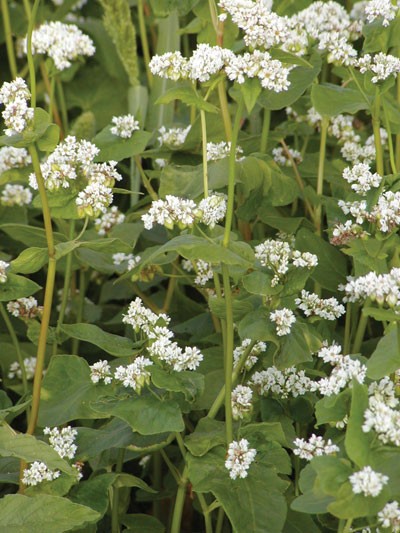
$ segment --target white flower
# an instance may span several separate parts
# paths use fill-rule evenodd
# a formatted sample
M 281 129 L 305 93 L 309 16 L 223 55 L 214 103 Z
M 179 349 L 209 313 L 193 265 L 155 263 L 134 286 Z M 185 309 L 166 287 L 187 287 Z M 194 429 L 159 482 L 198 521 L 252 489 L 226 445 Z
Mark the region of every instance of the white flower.
M 188 63 L 187 59 L 183 57 L 179 51 L 169 52 L 162 55 L 157 55 L 153 56 L 149 64 L 150 71 L 155 75 L 175 81 L 187 78 L 188 74 Z
M 380 525 L 384 528 L 390 529 L 392 533 L 400 533 L 400 514 L 399 503 L 396 501 L 392 501 L 394 502 L 387 503 L 379 513 L 378 511 L 378 521 Z
M 112 118 L 112 122 L 114 125 L 110 130 L 113 135 L 118 136 L 125 139 L 131 138 L 133 132 L 140 129 L 138 122 L 133 115 L 129 114 L 121 116 L 115 116 Z
M 21 185 L 13 184 L 7 184 L 2 192 L 0 200 L 0 204 L 10 207 L 16 206 L 20 206 L 29 205 L 32 200 L 32 193 L 29 188 L 25 188 Z
M 293 312 L 287 308 L 283 308 L 270 313 L 270 320 L 276 324 L 276 331 L 278 336 L 284 336 L 289 334 L 291 330 L 292 325 L 296 322 L 296 318 Z
M 78 208 L 78 213 L 80 217 L 88 216 L 90 217 L 97 216 L 101 213 L 106 213 L 109 206 L 113 199 L 112 189 L 100 183 L 97 183 L 93 181 L 93 182 L 86 186 L 84 190 L 79 193 L 76 199 L 76 204 Z
M 344 291 L 345 295 L 343 301 L 352 303 L 365 301 L 368 298 L 380 305 L 386 304 L 390 308 L 398 307 L 400 304 L 400 268 L 392 268 L 388 274 L 380 274 L 378 275 L 374 272 L 370 272 L 364 276 L 356 278 L 352 277 L 347 277 L 347 284 L 339 286 L 339 290 Z
M 231 149 L 231 142 L 225 142 L 223 141 L 218 143 L 208 142 L 206 147 L 207 151 L 207 161 L 215 161 L 229 157 Z M 237 145 L 236 150 L 236 160 L 239 161 L 242 153 L 243 155 L 243 151 L 241 147 Z
M 227 196 L 222 193 L 214 193 L 205 198 L 201 200 L 198 206 L 196 213 L 202 223 L 210 227 L 210 228 L 214 228 L 217 223 L 224 219 L 226 213 L 227 205 Z
M 377 173 L 371 174 L 369 165 L 363 163 L 359 163 L 352 167 L 353 168 L 347 167 L 343 172 L 343 177 L 347 182 L 351 184 L 351 188 L 360 195 L 365 196 L 367 192 L 373 188 L 379 187 L 382 180 L 382 177 Z
M 301 290 L 301 298 L 296 298 L 295 303 L 304 313 L 307 317 L 312 316 L 317 316 L 327 320 L 335 320 L 345 313 L 345 309 L 343 305 L 340 304 L 336 298 L 332 297 L 328 299 L 320 299 L 317 294 L 311 293 L 305 290 Z
M 381 52 L 372 57 L 370 54 L 366 54 L 358 60 L 357 64 L 362 74 L 368 71 L 372 72 L 374 75 L 372 78 L 372 83 L 377 83 L 386 79 L 391 75 L 396 76 L 400 71 L 400 59 L 392 55 Z
M 0 148 L 0 174 L 8 170 L 15 168 L 22 168 L 28 166 L 31 162 L 31 158 L 28 152 L 25 148 L 17 148 L 9 146 L 5 146 Z
M 0 261 L 0 283 L 5 283 L 7 280 L 7 270 L 10 265 L 8 262 L 1 260 Z
M 67 457 L 69 459 L 74 459 L 77 449 L 77 447 L 74 443 L 76 438 L 78 434 L 77 430 L 72 428 L 71 426 L 67 426 L 60 429 L 56 427 L 51 429 L 48 427 L 44 428 L 43 433 L 49 436 L 49 442 L 53 449 L 58 453 L 61 458 Z
M 72 61 L 76 60 L 80 56 L 92 56 L 95 52 L 95 48 L 92 40 L 86 35 L 74 24 L 64 24 L 58 21 L 43 24 L 32 32 L 32 50 L 34 54 L 46 54 L 53 59 L 56 69 L 60 71 L 64 70 L 72 65 Z M 22 44 L 23 51 L 26 55 L 27 49 L 27 42 L 25 37 Z
M 254 346 L 251 351 L 248 355 L 244 364 L 242 371 L 249 370 L 257 363 L 260 353 L 265 352 L 267 347 L 264 342 L 257 342 Z M 234 367 L 237 366 L 242 356 L 247 348 L 251 343 L 251 339 L 246 338 L 242 341 L 241 346 L 235 348 L 233 353 L 234 361 Z
M 295 397 L 306 394 L 306 392 L 313 390 L 313 383 L 305 374 L 303 370 L 298 371 L 294 366 L 286 369 L 282 371 L 273 366 L 260 372 L 255 372 L 252 377 L 251 381 L 261 395 L 265 395 L 271 392 L 277 395 L 281 398 L 286 399 L 291 395 Z
M 369 23 L 373 22 L 377 18 L 382 18 L 382 25 L 386 27 L 396 16 L 398 9 L 398 5 L 394 5 L 391 0 L 371 0 L 366 3 L 365 8 L 365 14 L 366 18 Z
M 236 420 L 243 419 L 246 415 L 250 413 L 252 408 L 252 390 L 249 386 L 238 385 L 232 391 L 231 397 L 233 418 Z
M 329 363 L 333 365 L 340 364 L 343 358 L 341 346 L 335 343 L 328 345 L 328 341 L 324 341 L 322 347 L 317 354 L 318 357 L 322 359 L 325 363 Z
M 15 301 L 11 301 L 7 303 L 7 309 L 9 313 L 18 318 L 29 319 L 35 318 L 41 315 L 43 311 L 43 306 L 39 306 L 37 300 L 33 296 L 21 298 Z
M 255 458 L 257 453 L 256 449 L 249 448 L 249 443 L 246 439 L 242 439 L 239 441 L 234 441 L 229 444 L 225 466 L 229 471 L 230 478 L 234 480 L 238 478 L 246 478 L 248 474 L 248 469 Z
M 366 377 L 367 367 L 357 360 L 346 355 L 341 357 L 337 356 L 337 359 L 333 358 L 331 363 L 334 367 L 329 377 L 320 379 L 320 380 L 314 383 L 314 389 L 324 396 L 330 396 L 338 393 L 347 387 L 351 387 L 352 381 L 354 378 L 360 383 L 364 382 Z
M 120 366 L 115 370 L 114 377 L 116 380 L 121 381 L 124 387 L 129 387 L 136 391 L 139 395 L 142 387 L 150 381 L 150 372 L 145 368 L 154 364 L 149 359 L 139 355 L 134 361 L 126 367 Z
M 3 119 L 8 129 L 4 130 L 5 135 L 10 136 L 23 133 L 30 125 L 34 116 L 34 109 L 28 106 L 27 102 L 31 96 L 26 83 L 22 78 L 17 78 L 11 82 L 4 82 L 0 90 L 0 103 L 4 104 L 5 108 L 2 113 Z
M 209 80 L 212 75 L 218 73 L 224 66 L 225 60 L 224 49 L 218 46 L 211 46 L 205 43 L 199 43 L 197 46 L 188 62 L 188 74 L 190 79 L 194 81 L 205 82 Z
M 292 148 L 288 148 L 286 152 L 283 147 L 277 147 L 272 150 L 273 157 L 275 162 L 282 166 L 292 167 L 292 159 L 296 164 L 300 164 L 303 160 L 302 156 L 300 152 Z M 290 158 L 287 152 L 289 152 L 291 159 Z
M 35 486 L 44 481 L 51 481 L 58 478 L 60 475 L 60 471 L 53 471 L 48 468 L 45 463 L 36 461 L 31 464 L 29 468 L 23 470 L 23 476 L 21 481 L 24 485 L 31 486 Z
M 161 146 L 165 144 L 170 146 L 174 148 L 181 146 L 185 141 L 188 134 L 191 128 L 190 124 L 187 128 L 172 128 L 166 129 L 164 125 L 158 130 L 160 135 L 157 138 L 157 139 Z
M 361 470 L 353 474 L 348 478 L 352 486 L 352 490 L 354 494 L 362 494 L 365 496 L 370 496 L 375 497 L 379 495 L 383 489 L 384 485 L 388 483 L 389 479 L 388 477 L 380 473 L 374 472 L 370 466 L 366 466 Z
M 317 436 L 313 433 L 307 442 L 305 439 L 297 438 L 293 441 L 296 447 L 293 451 L 293 453 L 303 459 L 309 460 L 310 461 L 313 457 L 325 455 L 331 455 L 340 452 L 340 448 L 336 445 L 332 443 L 331 438 L 326 441 L 320 436 Z
M 390 443 L 400 447 L 400 412 L 390 407 L 387 401 L 379 398 L 374 395 L 369 398 L 369 403 L 364 415 L 364 423 L 361 429 L 366 433 L 372 430 L 376 432 L 378 438 L 382 443 L 386 444 Z
M 355 238 L 360 238 L 365 237 L 369 234 L 358 225 L 354 224 L 351 220 L 347 220 L 344 224 L 338 223 L 334 226 L 332 232 L 332 236 L 330 239 L 331 244 L 335 246 L 339 246 L 344 245 L 348 243 Z
M 90 377 L 91 381 L 96 384 L 103 380 L 105 384 L 109 384 L 112 382 L 111 371 L 110 366 L 107 360 L 101 360 L 90 366 L 91 373 Z
M 211 264 L 204 261 L 202 259 L 194 261 L 196 273 L 196 276 L 194 281 L 195 285 L 202 286 L 206 285 L 209 280 L 213 279 L 214 273 Z M 193 271 L 193 263 L 189 260 L 183 260 L 182 265 L 183 269 L 189 272 Z
M 104 236 L 109 233 L 112 228 L 117 225 L 122 224 L 125 220 L 125 215 L 119 211 L 118 206 L 113 206 L 108 210 L 99 218 L 95 219 L 94 223 L 96 231 L 99 235 Z
M 36 365 L 36 361 L 37 361 L 36 357 L 28 357 L 23 360 L 27 381 L 33 379 L 35 373 Z M 13 379 L 17 378 L 21 380 L 22 378 L 22 372 L 19 363 L 15 361 L 10 365 L 9 370 L 7 376 L 9 379 Z

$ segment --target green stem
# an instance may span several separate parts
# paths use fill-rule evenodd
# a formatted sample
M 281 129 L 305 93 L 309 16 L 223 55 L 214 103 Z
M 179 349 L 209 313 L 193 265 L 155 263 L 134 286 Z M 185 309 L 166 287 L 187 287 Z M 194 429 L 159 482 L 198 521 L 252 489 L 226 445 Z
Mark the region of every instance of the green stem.
M 136 165 L 138 169 L 143 182 L 143 184 L 149 195 L 152 199 L 154 201 L 158 199 L 158 195 L 157 194 L 151 185 L 150 181 L 147 177 L 143 169 L 140 158 L 139 156 L 135 156 L 134 158 Z
M 216 526 L 215 533 L 222 533 L 223 526 L 224 522 L 225 513 L 223 508 L 221 506 L 218 510 L 217 521 Z
M 233 441 L 233 423 L 231 397 L 232 389 L 233 356 L 234 345 L 233 312 L 233 305 L 230 281 L 229 268 L 226 264 L 221 264 L 222 270 L 224 291 L 226 315 L 226 341 L 224 363 L 225 385 L 225 413 L 226 435 L 227 444 Z
M 396 133 L 396 168 L 400 168 L 400 133 Z M 397 105 L 400 106 L 400 74 L 398 74 L 397 77 L 397 84 L 396 89 L 397 87 L 396 95 Z
M 377 172 L 380 176 L 384 176 L 383 152 L 380 131 L 380 113 L 381 99 L 377 89 L 372 115 L 372 119 L 374 139 L 376 152 L 376 168 Z
M 326 153 L 326 149 L 327 133 L 329 122 L 329 118 L 325 116 L 322 118 L 321 129 L 320 148 L 316 192 L 320 203 L 322 198 L 324 179 L 324 173 Z M 317 233 L 321 236 L 322 226 L 322 207 L 321 203 L 315 208 L 315 224 Z
M 27 19 L 29 20 L 31 16 L 31 9 L 30 5 L 29 0 L 23 0 L 24 8 Z
M 270 129 L 271 116 L 271 112 L 270 110 L 265 108 L 263 112 L 263 120 L 261 136 L 260 141 L 260 151 L 261 153 L 265 153 L 267 149 L 269 131 Z
M 397 169 L 395 153 L 393 144 L 393 140 L 390 126 L 390 122 L 387 110 L 385 104 L 383 107 L 385 122 L 385 128 L 387 132 L 388 136 L 389 156 L 390 160 L 391 170 L 393 174 L 397 174 Z
M 224 126 L 226 141 L 229 142 L 232 137 L 232 127 L 227 98 L 225 87 L 225 81 L 221 80 L 219 83 L 217 88 L 222 116 Z
M 67 109 L 64 92 L 62 82 L 57 76 L 56 81 L 57 95 L 61 113 L 63 129 L 62 133 L 65 137 L 67 135 L 69 128 L 68 116 Z
M 205 524 L 205 533 L 213 533 L 211 514 L 204 496 L 200 493 L 196 493 L 197 496 L 203 513 Z
M 368 321 L 368 316 L 363 314 L 362 311 L 361 311 L 359 320 L 356 333 L 352 350 L 352 353 L 360 353 L 360 351 L 365 332 Z
M 342 528 L 342 533 L 350 533 L 352 530 L 351 526 L 353 521 L 353 519 L 351 518 L 349 518 L 344 525 L 343 530 Z
M 203 173 L 203 182 L 204 198 L 208 198 L 208 173 L 207 150 L 207 138 L 206 119 L 204 110 L 200 110 L 201 125 L 202 139 L 202 151 Z
M 17 76 L 17 67 L 15 55 L 14 46 L 12 38 L 12 31 L 8 6 L 8 0 L 1 0 L 1 9 L 3 16 L 3 24 L 5 36 L 7 53 L 10 70 L 12 79 L 15 79 Z
M 9 317 L 6 310 L 5 310 L 4 306 L 0 301 L 0 313 L 8 330 L 10 336 L 15 349 L 18 361 L 21 371 L 21 375 L 23 387 L 24 395 L 26 395 L 28 391 L 28 386 L 24 361 L 19 342 L 13 326 Z
M 40 1 L 41 0 L 35 0 L 30 16 L 29 21 L 27 37 L 27 59 L 29 70 L 30 81 L 31 101 L 31 105 L 34 109 L 36 106 L 36 74 L 32 50 L 32 34 Z
M 148 85 L 151 89 L 153 85 L 153 76 L 151 72 L 149 67 L 150 59 L 150 54 L 146 28 L 145 22 L 144 11 L 143 0 L 138 0 L 137 6 L 138 10 L 139 29 L 142 48 L 145 66 Z
M 83 320 L 83 316 L 85 296 L 85 289 L 86 291 L 85 282 L 85 271 L 82 267 L 79 274 L 79 299 L 77 315 L 77 323 L 81 323 Z M 79 348 L 79 340 L 74 337 L 72 344 L 72 354 L 77 355 Z
M 152 459 L 153 488 L 159 492 L 162 488 L 162 457 L 160 451 L 153 452 Z M 161 501 L 156 499 L 153 502 L 153 513 L 154 517 L 160 520 L 161 516 Z
M 230 239 L 230 235 L 232 224 L 234 207 L 235 189 L 236 158 L 236 152 L 238 136 L 240 129 L 242 116 L 244 108 L 243 98 L 240 98 L 236 113 L 233 127 L 229 160 L 228 183 L 228 196 L 226 217 L 223 241 L 223 246 L 228 247 Z
M 117 487 L 113 487 L 112 496 L 111 525 L 112 523 L 112 533 L 120 533 L 119 514 L 119 490 Z M 119 450 L 115 469 L 115 473 L 122 473 L 125 451 L 123 448 Z
M 351 334 L 351 316 L 352 304 L 348 302 L 346 306 L 345 327 L 344 342 L 343 346 L 344 354 L 348 354 L 350 350 Z
M 181 524 L 184 505 L 186 497 L 186 489 L 188 480 L 187 477 L 188 469 L 186 465 L 183 471 L 181 477 L 176 496 L 174 508 L 173 513 L 171 529 L 171 533 L 181 533 Z

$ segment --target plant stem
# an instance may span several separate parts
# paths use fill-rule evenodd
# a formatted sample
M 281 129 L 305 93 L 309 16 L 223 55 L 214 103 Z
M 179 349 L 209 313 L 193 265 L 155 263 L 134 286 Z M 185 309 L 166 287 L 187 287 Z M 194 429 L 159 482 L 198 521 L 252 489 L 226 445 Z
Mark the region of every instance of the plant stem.
M 351 332 L 351 315 L 352 305 L 351 303 L 347 303 L 346 308 L 345 326 L 344 345 L 343 343 L 344 349 L 344 354 L 348 354 L 350 350 Z
M 219 83 L 217 88 L 224 127 L 226 140 L 228 143 L 231 139 L 232 135 L 232 127 L 227 98 L 225 87 L 225 81 L 221 80 Z
M 326 152 L 327 130 L 328 130 L 329 120 L 325 115 L 322 119 L 321 128 L 320 148 L 317 181 L 317 185 L 316 192 L 321 202 L 322 199 L 324 178 L 324 171 Z M 315 225 L 318 235 L 321 235 L 322 221 L 322 207 L 320 202 L 315 211 Z
M 400 133 L 396 133 L 396 167 L 400 169 Z M 398 74 L 397 77 L 397 89 L 396 98 L 398 106 L 400 105 L 400 74 Z
M 35 0 L 32 10 L 30 13 L 30 15 L 27 36 L 27 59 L 29 71 L 30 81 L 31 101 L 31 105 L 34 109 L 36 106 L 36 76 L 35 67 L 33 59 L 32 48 L 32 34 L 40 1 L 41 0 Z
M 60 106 L 61 115 L 62 119 L 61 138 L 65 137 L 68 132 L 69 128 L 68 116 L 67 109 L 64 92 L 62 82 L 57 76 L 56 81 L 58 101 Z
M 60 116 L 58 110 L 55 99 L 55 79 L 53 76 L 50 80 L 48 73 L 45 62 L 43 60 L 40 64 L 40 68 L 44 84 L 45 84 L 47 93 L 48 93 L 50 99 L 49 108 L 49 112 L 51 119 L 53 118 L 56 123 L 62 131 L 62 121 Z
M 85 298 L 85 289 L 86 291 L 85 282 L 85 270 L 81 267 L 79 275 L 79 301 L 77 315 L 77 323 L 81 323 L 83 319 L 84 304 Z M 79 348 L 79 340 L 74 337 L 72 344 L 72 354 L 77 355 Z
M 184 505 L 186 496 L 187 476 L 188 470 L 187 466 L 185 466 L 180 479 L 176 496 L 173 514 L 172 521 L 171 529 L 171 533 L 181 533 L 181 524 Z
M 157 194 L 151 185 L 150 181 L 147 177 L 143 169 L 140 158 L 139 156 L 135 156 L 134 159 L 142 179 L 143 183 L 143 184 L 149 195 L 152 199 L 154 201 L 158 199 L 158 195 Z
M 384 104 L 383 108 L 385 121 L 385 128 L 387 132 L 388 136 L 389 155 L 391 168 L 392 173 L 395 174 L 397 173 L 397 168 L 395 155 L 392 136 L 390 125 L 390 122 L 387 110 Z
M 267 148 L 269 131 L 270 130 L 271 112 L 270 110 L 265 108 L 263 111 L 263 119 L 261 136 L 260 141 L 260 151 L 261 153 L 265 153 Z
M 222 531 L 224 521 L 225 513 L 223 508 L 221 506 L 218 511 L 217 520 L 216 526 L 215 533 L 221 533 Z
M 372 113 L 372 119 L 374 139 L 376 152 L 376 170 L 379 175 L 384 176 L 384 171 L 383 154 L 381 138 L 380 131 L 380 113 L 381 99 L 377 88 L 374 105 Z
M 226 435 L 227 444 L 233 441 L 233 423 L 231 397 L 232 389 L 233 356 L 234 344 L 233 313 L 233 306 L 230 282 L 229 267 L 225 264 L 221 264 L 222 270 L 224 291 L 226 314 L 226 341 L 224 363 L 225 385 L 225 413 Z
M 160 451 L 153 452 L 152 459 L 153 485 L 155 490 L 160 491 L 162 487 L 162 459 Z M 161 516 L 161 501 L 156 499 L 153 502 L 153 507 L 152 509 L 154 517 L 160 520 Z
M 14 46 L 12 38 L 12 30 L 10 20 L 8 5 L 8 0 L 1 0 L 1 9 L 3 17 L 3 24 L 5 36 L 6 46 L 9 65 L 12 79 L 15 79 L 17 76 L 17 68 L 15 55 Z
M 207 503 L 204 496 L 200 493 L 196 493 L 197 496 L 203 513 L 205 524 L 205 533 L 213 533 L 212 523 L 210 511 L 209 511 Z
M 28 386 L 26 374 L 26 371 L 22 354 L 19 342 L 13 326 L 7 312 L 4 307 L 3 303 L 0 302 L 0 313 L 4 321 L 10 335 L 13 344 L 16 351 L 18 362 L 20 366 L 24 394 L 26 395 L 28 391 Z
M 352 531 L 351 527 L 353 520 L 352 518 L 349 518 L 346 522 L 343 529 L 343 533 L 350 533 Z
M 119 490 L 117 487 L 113 487 L 112 498 L 111 520 L 112 528 L 112 533 L 120 533 L 119 516 Z M 119 449 L 115 471 L 117 473 L 122 473 L 125 452 L 125 448 Z
M 353 346 L 352 353 L 359 353 L 360 351 L 365 332 L 368 321 L 368 317 L 361 312 L 363 311 L 361 311 L 359 320 L 355 337 Z
M 203 180 L 204 198 L 208 198 L 208 173 L 207 150 L 207 138 L 206 119 L 204 110 L 200 110 L 201 125 L 202 139 L 202 151 L 203 173 Z
M 144 11 L 143 0 L 138 0 L 137 6 L 138 10 L 139 29 L 142 48 L 145 66 L 148 85 L 151 89 L 153 85 L 153 76 L 151 72 L 149 67 L 150 59 L 150 54 L 146 28 L 145 22 Z

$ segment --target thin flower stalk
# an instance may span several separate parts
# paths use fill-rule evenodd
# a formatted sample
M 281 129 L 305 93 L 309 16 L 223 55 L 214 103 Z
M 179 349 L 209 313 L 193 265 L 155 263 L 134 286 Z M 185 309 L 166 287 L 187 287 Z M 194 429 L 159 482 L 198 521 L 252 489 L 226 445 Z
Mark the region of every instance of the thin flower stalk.
M 380 129 L 380 118 L 381 98 L 377 88 L 375 97 L 375 101 L 372 113 L 372 121 L 374 138 L 376 153 L 376 170 L 379 175 L 384 176 L 384 170 L 383 153 L 381 136 Z
M 11 75 L 14 80 L 17 76 L 17 67 L 15 55 L 14 46 L 12 38 L 12 32 L 11 28 L 10 17 L 7 0 L 1 0 L 1 9 L 3 21 L 3 25 L 6 43 L 7 54 Z

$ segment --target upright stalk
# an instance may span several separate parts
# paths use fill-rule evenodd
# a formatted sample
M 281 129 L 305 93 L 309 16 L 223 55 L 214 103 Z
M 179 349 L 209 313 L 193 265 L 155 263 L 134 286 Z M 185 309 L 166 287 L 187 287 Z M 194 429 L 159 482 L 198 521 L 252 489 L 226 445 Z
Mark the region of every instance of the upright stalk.
M 207 140 L 206 119 L 204 110 L 200 110 L 201 125 L 202 139 L 202 151 L 203 173 L 203 180 L 204 198 L 208 198 L 208 174 L 207 151 Z
M 380 116 L 381 98 L 377 88 L 372 114 L 372 119 L 374 139 L 376 152 L 376 169 L 378 174 L 382 176 L 384 175 L 384 170 L 383 153 L 381 137 L 380 132 Z
M 186 495 L 186 489 L 188 480 L 187 476 L 189 467 L 185 466 L 181 476 L 179 485 L 178 486 L 173 513 L 171 529 L 171 533 L 181 533 L 181 525 L 182 517 Z
M 15 79 L 17 76 L 17 67 L 15 55 L 14 46 L 12 38 L 12 30 L 10 20 L 8 5 L 8 0 L 1 0 L 1 10 L 2 14 L 6 45 L 8 60 L 9 65 L 12 79 Z
M 325 116 L 322 118 L 321 129 L 320 148 L 316 192 L 320 202 L 322 200 L 323 189 L 324 179 L 324 173 L 326 153 L 326 149 L 327 133 L 329 122 L 329 118 Z M 315 224 L 316 232 L 321 236 L 322 220 L 322 208 L 321 203 L 315 208 Z
M 395 147 L 396 155 L 396 167 L 400 169 L 400 133 L 397 133 L 396 136 L 396 149 Z M 396 95 L 397 105 L 400 106 L 400 74 L 398 74 L 397 77 L 397 83 L 396 85 L 397 91 Z
M 150 59 L 150 54 L 144 15 L 144 9 L 143 0 L 138 0 L 137 6 L 138 10 L 138 14 L 139 28 L 141 42 L 143 53 L 145 65 L 147 80 L 149 88 L 151 89 L 153 85 L 153 76 L 151 72 L 149 67 Z
M 359 353 L 361 349 L 361 347 L 365 332 L 368 321 L 368 317 L 362 313 L 362 309 L 361 311 L 354 342 L 352 350 L 352 353 Z
M 263 119 L 261 136 L 260 141 L 260 151 L 261 153 L 265 153 L 267 148 L 269 131 L 270 130 L 271 112 L 270 110 L 265 108 L 263 111 Z
M 119 490 L 117 487 L 113 487 L 112 498 L 111 521 L 111 525 L 112 533 L 120 533 L 119 514 Z M 115 471 L 117 473 L 121 473 L 123 466 L 125 452 L 125 448 L 119 449 Z
M 31 105 L 34 109 L 36 106 L 36 74 L 32 51 L 32 34 L 40 1 L 41 0 L 35 0 L 32 10 L 30 14 L 28 29 L 27 40 L 27 59 L 29 71 L 30 83 L 31 101 Z

